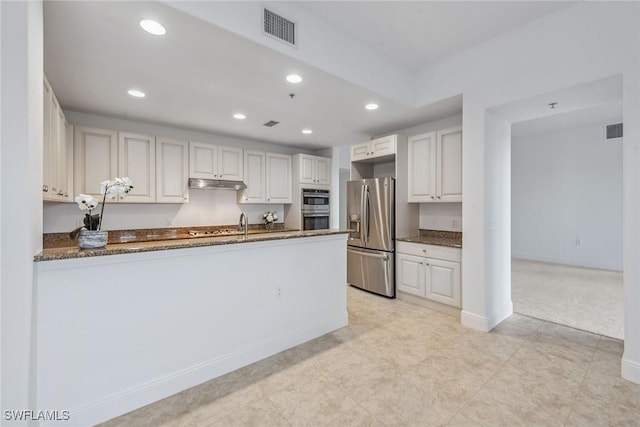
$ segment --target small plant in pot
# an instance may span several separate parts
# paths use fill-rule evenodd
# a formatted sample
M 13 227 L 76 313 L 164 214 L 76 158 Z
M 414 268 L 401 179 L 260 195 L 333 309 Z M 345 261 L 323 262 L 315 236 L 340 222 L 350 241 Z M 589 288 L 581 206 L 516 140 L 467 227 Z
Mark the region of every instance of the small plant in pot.
M 106 246 L 108 236 L 107 232 L 101 230 L 104 209 L 107 198 L 114 199 L 119 195 L 124 195 L 130 192 L 133 188 L 131 180 L 126 177 L 103 181 L 101 184 L 100 192 L 103 196 L 102 205 L 100 214 L 92 214 L 93 210 L 97 207 L 98 203 L 91 195 L 80 194 L 74 199 L 81 210 L 88 210 L 83 220 L 83 226 L 77 228 L 70 233 L 70 237 L 74 239 L 78 238 L 80 249 L 91 249 L 102 248 Z

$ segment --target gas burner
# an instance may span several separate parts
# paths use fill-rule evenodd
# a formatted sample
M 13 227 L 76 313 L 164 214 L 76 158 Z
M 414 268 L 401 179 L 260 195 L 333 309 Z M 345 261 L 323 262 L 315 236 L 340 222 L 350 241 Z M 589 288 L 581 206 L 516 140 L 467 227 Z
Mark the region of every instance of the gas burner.
M 230 229 L 212 229 L 208 230 L 189 230 L 188 235 L 192 237 L 206 237 L 220 235 L 227 235 L 236 234 L 238 230 Z

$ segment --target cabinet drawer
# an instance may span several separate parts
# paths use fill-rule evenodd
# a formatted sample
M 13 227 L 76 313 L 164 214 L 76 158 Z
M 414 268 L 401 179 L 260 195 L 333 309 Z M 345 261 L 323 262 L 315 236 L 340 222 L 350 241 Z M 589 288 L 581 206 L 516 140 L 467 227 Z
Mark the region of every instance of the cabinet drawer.
M 455 262 L 461 262 L 461 249 L 432 245 L 408 242 L 401 241 L 397 241 L 396 248 L 397 252 L 410 255 L 419 256 Z

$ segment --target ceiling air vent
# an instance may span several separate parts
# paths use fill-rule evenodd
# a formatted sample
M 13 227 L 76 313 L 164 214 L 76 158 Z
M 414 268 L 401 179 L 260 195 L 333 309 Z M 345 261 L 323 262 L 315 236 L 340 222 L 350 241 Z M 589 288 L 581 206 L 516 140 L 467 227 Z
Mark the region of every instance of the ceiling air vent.
M 285 18 L 265 8 L 263 10 L 263 31 L 265 34 L 284 42 L 292 46 L 296 47 L 296 23 Z
M 623 135 L 623 123 L 618 123 L 616 124 L 606 125 L 605 130 L 605 139 L 606 141 L 615 140 L 619 140 Z
M 278 124 L 279 122 L 271 120 L 271 121 L 264 123 L 263 126 L 270 127 L 272 127 Z

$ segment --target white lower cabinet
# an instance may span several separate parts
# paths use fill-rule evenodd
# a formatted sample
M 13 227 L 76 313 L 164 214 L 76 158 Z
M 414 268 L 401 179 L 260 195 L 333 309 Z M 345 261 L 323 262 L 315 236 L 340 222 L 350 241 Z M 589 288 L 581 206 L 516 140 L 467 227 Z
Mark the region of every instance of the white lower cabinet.
M 460 269 L 461 249 L 406 242 L 397 242 L 396 271 L 396 281 L 398 291 L 429 299 L 441 303 L 456 307 L 461 307 L 461 279 Z

